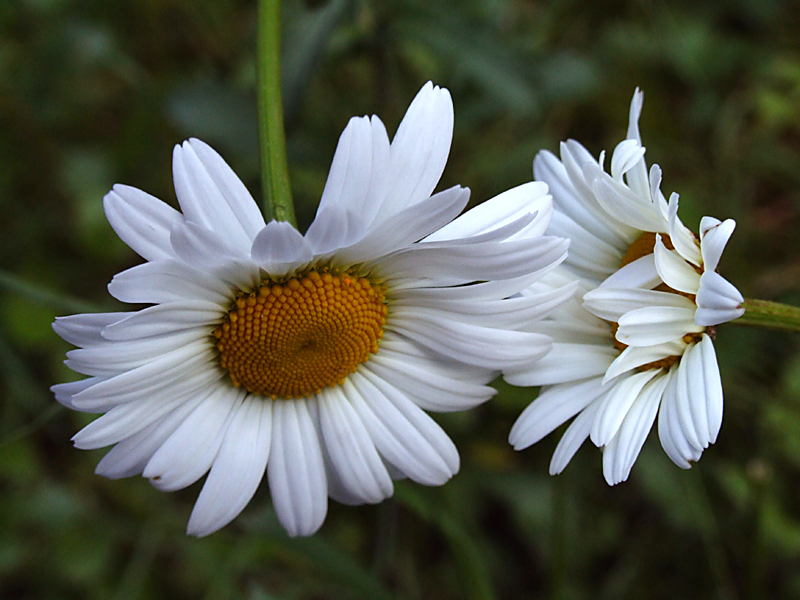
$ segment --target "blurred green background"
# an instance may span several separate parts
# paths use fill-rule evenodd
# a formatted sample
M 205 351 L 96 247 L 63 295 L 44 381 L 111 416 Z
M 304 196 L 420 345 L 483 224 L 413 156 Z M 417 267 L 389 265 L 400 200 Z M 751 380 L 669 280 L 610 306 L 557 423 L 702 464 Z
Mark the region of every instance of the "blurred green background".
M 172 146 L 189 136 L 201 137 L 219 150 L 259 198 L 255 100 L 255 2 L 251 0 L 1 0 L 0 5 L 0 558 L 0 599 L 247 599 L 800 598 L 800 355 L 797 336 L 727 325 L 719 328 L 716 342 L 725 391 L 725 416 L 719 440 L 688 473 L 671 465 L 652 434 L 627 483 L 611 488 L 602 481 L 600 452 L 586 445 L 559 478 L 546 475 L 557 434 L 519 454 L 505 443 L 510 425 L 536 391 L 502 386 L 497 398 L 479 409 L 439 418 L 462 452 L 462 471 L 441 489 L 399 482 L 395 498 L 376 507 L 349 508 L 332 502 L 325 526 L 311 539 L 289 540 L 278 526 L 265 488 L 233 524 L 203 540 L 183 534 L 199 485 L 175 494 L 159 493 L 141 478 L 112 482 L 92 474 L 102 453 L 73 450 L 69 438 L 91 418 L 59 407 L 47 387 L 76 377 L 60 363 L 69 347 L 49 329 L 54 316 L 96 309 L 119 309 L 104 289 L 113 274 L 140 261 L 116 238 L 103 215 L 101 197 L 116 181 L 133 185 L 175 204 L 170 167 Z M 392 133 L 415 92 L 429 79 L 452 90 L 457 113 L 453 151 L 440 187 L 467 185 L 477 203 L 531 178 L 531 162 L 538 148 L 557 150 L 559 140 L 574 136 L 596 154 L 624 138 L 630 97 L 637 85 L 647 94 L 641 124 L 648 160 L 664 167 L 664 192 L 679 191 L 683 221 L 696 231 L 701 215 L 736 218 L 738 225 L 720 269 L 747 296 L 800 304 L 800 4 L 775 0 L 660 1 L 496 0 L 293 0 L 285 3 L 285 103 L 292 184 L 302 229 L 312 219 L 339 134 L 351 115 L 378 113 Z

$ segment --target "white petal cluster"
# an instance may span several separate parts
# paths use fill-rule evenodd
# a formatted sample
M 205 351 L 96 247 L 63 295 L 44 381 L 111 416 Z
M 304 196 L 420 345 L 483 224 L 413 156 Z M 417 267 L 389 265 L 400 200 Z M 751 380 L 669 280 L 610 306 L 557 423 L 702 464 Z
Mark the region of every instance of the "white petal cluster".
M 543 235 L 553 211 L 546 184 L 532 182 L 509 191 L 457 218 L 468 202 L 469 190 L 457 186 L 432 195 L 446 163 L 452 137 L 453 111 L 449 92 L 427 83 L 416 96 L 391 143 L 379 118 L 352 118 L 340 138 L 315 220 L 303 236 L 287 223 L 264 221 L 251 195 L 221 157 L 202 141 L 190 140 L 174 149 L 174 183 L 180 211 L 135 188 L 118 185 L 104 198 L 108 220 L 121 239 L 147 261 L 115 276 L 108 290 L 122 302 L 150 304 L 135 312 L 78 315 L 57 319 L 53 329 L 78 349 L 68 352 L 67 366 L 89 378 L 53 387 L 57 400 L 74 410 L 103 414 L 74 437 L 76 447 L 88 449 L 114 445 L 97 466 L 97 473 L 114 479 L 141 474 L 164 492 L 185 488 L 208 474 L 189 520 L 188 533 L 204 536 L 231 522 L 249 502 L 266 473 L 276 514 L 290 535 L 310 535 L 325 521 L 328 496 L 349 504 L 376 503 L 393 494 L 392 478 L 405 477 L 426 485 L 442 485 L 459 469 L 459 452 L 440 426 L 425 411 L 459 411 L 484 402 L 496 392 L 486 385 L 501 369 L 527 368 L 548 351 L 552 340 L 543 334 L 517 330 L 547 316 L 572 289 L 518 297 L 518 293 L 543 277 L 566 257 L 567 241 Z M 388 313 L 379 349 L 343 382 L 302 398 L 272 398 L 235 387 L 220 363 L 212 332 L 225 320 L 238 294 L 257 290 L 261 282 L 300 275 L 321 266 L 379 280 L 386 290 Z
M 507 368 L 505 379 L 515 385 L 542 386 L 539 396 L 521 415 L 510 432 L 509 442 L 518 450 L 530 446 L 573 417 L 552 458 L 550 473 L 561 472 L 587 437 L 603 451 L 603 473 L 609 485 L 626 480 L 657 415 L 659 436 L 664 450 L 677 465 L 687 469 L 716 438 L 722 421 L 723 399 L 720 377 L 709 327 L 741 316 L 743 299 L 738 290 L 715 271 L 722 253 L 736 223 L 706 217 L 701 221 L 699 241 L 678 219 L 678 194 L 672 194 L 668 202 L 661 191 L 661 170 L 656 164 L 648 171 L 637 125 L 644 96 L 637 89 L 631 105 L 627 138 L 614 149 L 609 174 L 603 168 L 603 155 L 596 161 L 582 145 L 570 140 L 561 144 L 561 159 L 543 150 L 534 161 L 535 178 L 548 184 L 554 199 L 554 213 L 548 233 L 570 238 L 569 258 L 556 270 L 523 293 L 541 293 L 571 285 L 578 289 L 575 295 L 547 319 L 528 328 L 554 337 L 552 352 L 531 369 Z

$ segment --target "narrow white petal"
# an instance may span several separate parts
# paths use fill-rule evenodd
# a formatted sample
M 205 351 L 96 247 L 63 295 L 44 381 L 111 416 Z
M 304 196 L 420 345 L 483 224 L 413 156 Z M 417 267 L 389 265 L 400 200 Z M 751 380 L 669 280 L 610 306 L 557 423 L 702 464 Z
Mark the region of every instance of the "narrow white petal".
M 55 332 L 67 342 L 83 348 L 108 345 L 108 341 L 101 336 L 101 331 L 107 326 L 131 316 L 134 312 L 116 312 L 114 313 L 93 313 L 79 314 L 56 318 L 52 326 Z
M 566 256 L 569 241 L 552 237 L 543 237 L 516 241 L 455 245 L 449 242 L 425 243 L 397 253 L 382 260 L 379 267 L 387 277 L 420 279 L 428 277 L 461 279 L 465 281 L 510 279 L 524 276 L 562 261 Z
M 203 300 L 225 306 L 231 302 L 232 295 L 229 287 L 217 279 L 178 260 L 166 259 L 167 260 L 152 261 L 133 267 L 115 275 L 108 287 L 110 294 L 123 302 L 156 304 L 185 300 Z
M 397 212 L 378 224 L 371 227 L 361 240 L 352 246 L 338 251 L 335 257 L 336 263 L 345 265 L 372 260 L 398 250 L 405 248 L 448 223 L 463 210 L 469 199 L 469 190 L 455 186 L 431 197 L 421 200 L 406 208 Z
M 618 351 L 610 344 L 610 330 L 608 346 L 594 346 L 582 344 L 564 343 L 554 343 L 551 350 L 534 365 L 523 368 L 515 368 L 511 367 L 504 370 L 504 379 L 512 385 L 525 386 L 535 386 L 548 385 L 571 382 L 591 377 L 601 376 L 618 355 Z
M 187 533 L 191 535 L 204 536 L 214 532 L 232 521 L 244 508 L 253 496 L 263 477 L 269 456 L 272 432 L 271 403 L 252 396 L 242 403 L 229 425 L 218 453 L 196 502 L 187 526 Z
M 602 447 L 609 443 L 616 434 L 645 385 L 660 373 L 660 370 L 653 369 L 621 378 L 609 384 L 614 386 L 602 400 L 591 433 L 591 439 L 598 447 Z
M 722 222 L 711 217 L 704 217 L 701 221 L 700 229 L 701 247 L 705 271 L 715 271 L 725 247 L 735 229 L 736 224 L 734 220 L 730 219 Z
M 695 303 L 683 296 L 674 293 L 635 288 L 613 288 L 604 286 L 595 289 L 584 295 L 583 305 L 588 311 L 602 319 L 612 322 L 618 322 L 621 316 L 636 309 L 648 307 L 679 307 L 694 311 Z
M 180 405 L 167 415 L 139 432 L 125 439 L 112 448 L 98 464 L 95 470 L 96 474 L 113 479 L 128 477 L 141 473 L 147 463 L 161 445 L 183 421 L 188 413 L 194 409 L 195 405 L 189 401 Z
M 318 210 L 317 215 L 305 234 L 305 238 L 315 255 L 326 254 L 341 248 L 353 245 L 363 237 L 366 225 L 362 217 L 348 209 L 337 207 L 333 207 L 323 210 Z
M 683 224 L 677 215 L 679 200 L 678 194 L 674 193 L 670 196 L 669 205 L 669 228 L 670 240 L 677 251 L 683 258 L 696 266 L 700 266 L 703 260 L 695 238 L 691 231 Z
M 376 219 L 382 220 L 403 209 L 429 197 L 438 182 L 445 167 L 451 144 L 454 119 L 452 101 L 448 91 L 428 82 L 422 88 L 410 105 L 391 143 L 389 167 L 382 185 L 383 199 Z
M 239 224 L 244 231 L 248 239 L 252 241 L 265 224 L 262 214 L 253 198 L 242 182 L 219 154 L 205 143 L 200 140 L 192 138 L 187 142 L 195 152 L 214 185 L 222 196 L 233 217 Z
M 108 340 L 121 341 L 130 340 L 171 333 L 197 327 L 207 327 L 210 334 L 213 330 L 216 324 L 220 323 L 225 311 L 219 305 L 203 300 L 174 302 L 148 307 L 106 327 L 102 332 L 102 336 Z
M 618 270 L 602 282 L 601 287 L 618 288 L 635 288 L 650 289 L 662 283 L 656 267 L 654 254 L 648 254 L 626 265 Z
M 498 370 L 532 362 L 544 355 L 550 347 L 550 337 L 539 334 L 483 327 L 434 316 L 420 309 L 400 308 L 393 311 L 386 325 L 387 329 L 398 332 L 443 356 L 478 367 Z
M 745 310 L 742 306 L 744 300 L 737 288 L 716 272 L 707 271 L 700 277 L 700 285 L 696 298 L 698 309 L 695 315 L 695 321 L 698 325 L 707 326 L 715 325 L 735 319 L 744 314 Z
M 186 219 L 216 233 L 240 252 L 247 251 L 252 240 L 228 202 L 228 198 L 232 199 L 240 209 L 242 202 L 230 190 L 229 180 L 236 177 L 229 169 L 223 173 L 219 168 L 219 164 L 215 161 L 214 173 L 225 186 L 228 197 L 222 192 L 195 148 L 195 144 L 200 147 L 198 140 L 184 141 L 182 146 L 176 144 L 173 154 L 173 177 L 177 198 Z M 204 158 L 209 159 L 210 153 L 215 154 L 207 145 L 203 150 Z
M 662 242 L 660 235 L 656 235 L 655 260 L 656 267 L 661 278 L 667 285 L 675 290 L 691 294 L 696 294 L 699 288 L 700 276 L 691 265 L 676 252 L 667 249 Z
M 655 205 L 649 198 L 649 192 L 646 198 L 638 195 L 630 188 L 616 181 L 594 165 L 595 169 L 594 173 L 595 179 L 592 189 L 599 203 L 609 214 L 623 223 L 641 231 L 663 231 L 667 225 L 662 219 Z
M 675 356 L 679 357 L 682 356 L 687 345 L 683 340 L 677 340 L 651 346 L 645 346 L 641 347 L 631 346 L 627 348 L 618 356 L 607 370 L 603 382 L 607 382 L 620 375 L 643 365 L 661 360 L 666 358 Z
M 721 426 L 723 415 L 723 394 L 720 373 L 712 340 L 707 334 L 703 334 L 699 347 L 699 352 L 695 351 L 701 359 L 703 374 L 702 378 L 704 391 L 705 405 L 707 413 L 706 421 L 708 425 L 708 439 L 710 443 L 715 443 Z
M 379 208 L 379 196 L 385 193 L 383 181 L 387 174 L 390 152 L 390 143 L 384 126 L 380 119 L 374 116 L 370 119 L 366 117 L 355 117 L 351 119 L 340 137 L 320 202 L 316 217 L 306 236 L 320 226 L 317 222 L 327 214 L 342 214 L 345 210 L 360 216 L 366 226 L 371 223 Z M 317 238 L 315 232 L 312 237 Z
M 688 333 L 698 333 L 704 331 L 703 327 L 694 324 L 694 309 L 670 307 L 650 307 L 633 310 L 619 317 L 619 328 L 616 334 L 617 340 L 629 346 L 650 346 L 678 340 Z
M 138 189 L 118 184 L 102 199 L 107 219 L 117 234 L 129 247 L 146 260 L 157 260 L 167 258 L 174 258 L 175 254 L 170 243 L 170 231 L 173 226 L 184 221 L 184 216 L 160 200 Z
M 307 400 L 276 401 L 273 405 L 273 429 L 271 454 L 267 470 L 272 501 L 279 520 L 290 536 L 308 536 L 317 531 L 322 524 L 327 513 L 327 485 L 324 461 L 317 432 L 312 419 Z
M 549 474 L 554 475 L 561 473 L 580 447 L 586 440 L 589 436 L 592 425 L 595 419 L 600 402 L 596 401 L 587 406 L 574 420 L 567 429 L 556 447 L 549 466 Z
M 557 385 L 543 389 L 538 396 L 520 415 L 512 427 L 509 434 L 509 443 L 517 450 L 521 450 L 530 446 L 539 441 L 585 408 L 607 390 L 603 386 L 600 378 L 595 377 L 590 379 L 568 384 Z
M 458 453 L 453 443 L 440 427 L 423 411 L 395 389 L 373 375 L 359 371 L 345 381 L 345 392 L 361 418 L 380 454 L 406 476 L 413 480 L 426 485 L 442 485 L 459 470 Z
M 546 217 L 539 224 L 544 232 L 549 221 L 552 210 L 552 199 L 547 193 L 547 185 L 541 182 L 529 182 L 504 192 L 493 198 L 482 203 L 468 211 L 426 238 L 426 241 L 442 241 L 469 237 L 487 232 L 511 223 L 529 214 L 539 213 Z M 536 233 L 528 230 L 527 235 L 534 237 Z
M 668 374 L 669 381 L 663 395 L 658 421 L 659 437 L 663 448 L 672 461 L 681 468 L 687 469 L 691 467 L 691 463 L 699 459 L 702 451 L 692 446 L 687 439 L 681 425 L 677 411 L 677 367 L 673 367 Z
M 244 398 L 245 393 L 224 384 L 202 397 L 202 401 L 186 418 L 154 454 L 143 470 L 143 476 L 149 478 L 154 486 L 163 491 L 172 491 L 184 488 L 196 481 L 208 471 L 217 455 L 230 422 Z
M 632 169 L 645 155 L 645 150 L 641 145 L 639 141 L 634 139 L 626 139 L 618 144 L 614 150 L 612 157 L 610 168 L 612 177 L 619 182 L 623 182 L 623 175 Z
M 603 470 L 605 479 L 609 485 L 615 485 L 627 479 L 654 422 L 664 390 L 668 382 L 667 376 L 660 376 L 653 379 L 645 386 L 631 407 L 617 434 L 604 449 L 603 456 Z
M 423 409 L 440 412 L 458 411 L 473 407 L 486 401 L 496 393 L 495 389 L 488 386 L 446 376 L 434 369 L 432 364 L 427 368 L 420 366 L 396 353 L 386 353 L 382 350 L 362 367 L 382 378 L 404 393 Z
M 371 438 L 360 417 L 340 387 L 325 389 L 319 398 L 320 426 L 323 440 L 332 466 L 335 470 L 342 485 L 354 496 L 364 503 L 377 503 L 390 496 L 393 492 L 392 480 Z M 353 388 L 347 388 L 352 393 L 357 393 Z
M 146 398 L 139 402 L 131 402 L 115 406 L 105 414 L 92 422 L 73 436 L 72 440 L 76 448 L 85 449 L 94 449 L 114 444 L 137 433 L 154 422 L 161 419 L 179 405 L 185 402 L 195 402 L 196 391 L 190 389 L 174 394 L 165 401 L 159 396 Z M 205 395 L 200 392 L 201 398 Z
M 252 245 L 251 253 L 252 259 L 271 275 L 282 276 L 311 261 L 313 257 L 313 252 L 311 246 L 297 230 L 287 222 L 273 220 L 258 234 Z
M 211 343 L 206 332 L 201 329 L 184 331 L 172 334 L 122 342 L 111 342 L 104 340 L 104 344 L 82 349 L 68 351 L 66 365 L 71 369 L 77 372 L 90 375 L 112 376 L 137 368 L 155 360 L 167 353 L 200 341 L 202 347 L 210 347 Z

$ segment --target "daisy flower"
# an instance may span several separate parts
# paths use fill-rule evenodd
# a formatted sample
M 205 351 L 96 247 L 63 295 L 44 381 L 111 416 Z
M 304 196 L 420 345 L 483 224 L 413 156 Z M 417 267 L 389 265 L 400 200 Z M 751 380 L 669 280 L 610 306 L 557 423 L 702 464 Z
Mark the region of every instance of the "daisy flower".
M 597 161 L 575 140 L 561 144 L 561 160 L 544 150 L 534 160 L 534 178 L 547 183 L 554 198 L 554 212 L 548 233 L 570 238 L 569 258 L 558 269 L 532 286 L 530 293 L 541 293 L 567 285 L 578 286 L 576 294 L 546 320 L 529 328 L 553 336 L 554 349 L 531 369 L 514 367 L 505 371 L 507 382 L 525 386 L 542 386 L 538 398 L 523 411 L 510 432 L 509 442 L 518 450 L 530 446 L 575 416 L 552 456 L 550 474 L 560 473 L 587 437 L 603 451 L 603 474 L 610 485 L 626 480 L 657 415 L 661 447 L 678 466 L 687 469 L 718 436 L 723 414 L 723 393 L 713 343 L 715 325 L 741 316 L 743 299 L 737 289 L 715 271 L 724 248 L 735 227 L 735 222 L 703 217 L 698 238 L 678 219 L 678 194 L 672 194 L 668 202 L 661 192 L 661 169 L 655 164 L 648 172 L 637 126 L 644 95 L 637 89 L 631 105 L 627 138 L 614 149 L 609 174 L 603 169 L 604 155 Z
M 440 427 L 425 411 L 457 411 L 485 402 L 495 391 L 486 385 L 499 369 L 529 364 L 547 352 L 551 341 L 544 335 L 513 330 L 512 324 L 541 318 L 560 301 L 559 293 L 505 300 L 564 260 L 567 241 L 543 235 L 553 207 L 544 184 L 532 182 L 514 189 L 455 219 L 468 202 L 469 190 L 457 186 L 431 196 L 446 163 L 452 136 L 453 110 L 449 93 L 429 83 L 415 96 L 391 144 L 379 118 L 353 118 L 341 135 L 315 219 L 304 236 L 286 222 L 265 222 L 250 194 L 221 157 L 203 142 L 192 139 L 174 148 L 174 184 L 181 212 L 135 188 L 118 185 L 104 198 L 106 216 L 119 237 L 146 261 L 113 277 L 108 291 L 122 302 L 150 304 L 138 311 L 77 315 L 56 319 L 54 331 L 79 348 L 68 352 L 67 366 L 89 378 L 53 387 L 57 400 L 75 410 L 103 414 L 74 436 L 75 445 L 83 450 L 114 445 L 97 466 L 97 473 L 114 479 L 142 473 L 157 488 L 168 492 L 189 486 L 208 473 L 188 522 L 188 534 L 207 535 L 232 521 L 251 500 L 265 473 L 277 517 L 290 535 L 312 535 L 325 520 L 329 496 L 347 504 L 376 503 L 393 494 L 393 478 L 404 477 L 426 485 L 443 485 L 459 468 L 458 450 Z

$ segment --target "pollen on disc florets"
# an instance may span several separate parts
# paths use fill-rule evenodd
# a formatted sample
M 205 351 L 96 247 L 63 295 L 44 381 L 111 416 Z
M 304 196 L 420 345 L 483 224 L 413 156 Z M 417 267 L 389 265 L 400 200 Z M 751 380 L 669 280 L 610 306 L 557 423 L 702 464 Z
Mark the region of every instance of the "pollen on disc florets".
M 238 297 L 223 324 L 214 331 L 221 365 L 229 374 L 235 387 L 243 386 L 250 392 L 277 398 L 298 398 L 320 392 L 324 388 L 339 384 L 373 353 L 377 352 L 388 310 L 385 300 L 385 289 L 378 283 L 346 273 L 312 272 L 280 282 L 266 281 L 255 291 Z

